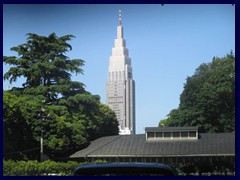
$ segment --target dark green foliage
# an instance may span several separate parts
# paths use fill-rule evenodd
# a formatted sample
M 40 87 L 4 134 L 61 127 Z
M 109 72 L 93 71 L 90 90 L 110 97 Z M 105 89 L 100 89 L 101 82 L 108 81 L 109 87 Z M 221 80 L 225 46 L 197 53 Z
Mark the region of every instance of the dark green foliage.
M 231 132 L 235 130 L 235 56 L 231 53 L 225 57 L 221 58 L 213 58 L 212 62 L 208 64 L 201 64 L 196 70 L 194 75 L 190 77 L 187 77 L 186 84 L 184 85 L 184 89 L 180 97 L 180 104 L 178 109 L 175 109 L 170 112 L 166 122 L 164 122 L 166 126 L 199 126 L 201 132 Z
M 29 33 L 26 43 L 10 49 L 18 53 L 18 57 L 8 57 L 4 56 L 4 62 L 12 66 L 9 71 L 4 74 L 4 79 L 8 79 L 12 82 L 17 80 L 17 78 L 24 77 L 26 81 L 21 88 L 13 88 L 8 91 L 4 91 L 4 159 L 35 159 L 39 158 L 39 153 L 41 132 L 43 129 L 44 151 L 50 158 L 66 158 L 72 153 L 87 146 L 89 141 L 103 136 L 118 134 L 118 126 L 116 117 L 112 110 L 100 103 L 100 96 L 91 94 L 84 89 L 84 84 L 80 82 L 71 81 L 71 73 L 83 74 L 82 66 L 84 65 L 84 61 L 80 59 L 70 59 L 64 54 L 73 48 L 66 41 L 70 40 L 75 36 L 69 35 L 58 37 L 53 33 L 47 37 Z
M 81 165 L 86 164 L 88 162 L 84 162 L 80 163 L 75 161 L 69 161 L 65 163 L 63 162 L 56 162 L 49 160 L 43 162 L 31 161 L 15 161 L 9 160 L 7 161 L 3 161 L 3 175 L 6 176 L 49 176 L 54 175 L 63 176 L 67 176 L 71 175 L 74 171 L 74 169 Z M 106 161 L 98 160 L 94 162 L 92 163 L 106 163 Z
M 66 42 L 70 40 L 75 36 L 71 35 L 68 35 L 60 37 L 57 37 L 55 33 L 50 34 L 48 37 L 42 36 L 36 34 L 28 33 L 27 43 L 11 48 L 12 51 L 17 51 L 19 58 L 12 56 L 8 57 L 4 56 L 4 62 L 16 66 L 11 68 L 4 76 L 4 79 L 9 79 L 10 83 L 17 80 L 18 77 L 22 76 L 26 77 L 26 83 L 23 84 L 24 87 L 31 86 L 29 87 L 34 87 L 42 85 L 48 85 L 57 84 L 62 79 L 66 80 L 70 80 L 71 74 L 69 74 L 73 72 L 78 73 L 83 73 L 83 70 L 78 67 L 84 65 L 84 61 L 80 59 L 71 60 L 64 54 L 73 48 Z
M 11 48 L 11 50 L 18 53 L 18 57 L 12 56 L 4 56 L 3 59 L 4 63 L 8 64 L 13 65 L 8 72 L 4 74 L 4 80 L 8 79 L 11 83 L 15 81 L 20 77 L 25 77 L 26 81 L 23 85 L 24 89 L 24 93 L 28 94 L 32 94 L 36 95 L 41 94 L 47 97 L 47 102 L 51 101 L 56 100 L 59 95 L 63 96 L 67 96 L 78 93 L 84 92 L 83 84 L 79 82 L 71 82 L 71 73 L 83 74 L 83 71 L 80 67 L 84 65 L 84 61 L 80 59 L 74 59 L 70 60 L 65 54 L 65 53 L 73 48 L 66 42 L 70 40 L 75 36 L 71 35 L 68 35 L 60 37 L 57 37 L 55 33 L 50 34 L 48 37 L 42 36 L 36 34 L 28 33 L 27 43 Z
M 27 113 L 28 110 L 29 112 L 29 108 L 32 108 L 31 111 L 35 111 L 34 106 L 35 106 L 34 102 L 28 104 L 27 108 L 23 110 L 23 106 L 27 105 L 26 102 L 26 98 L 24 97 L 19 98 L 15 95 L 12 94 L 8 92 L 4 92 L 3 117 L 3 126 L 4 124 L 3 132 L 4 154 L 6 154 L 5 158 L 22 159 L 24 158 L 24 153 L 20 152 L 27 149 L 33 149 L 39 146 L 35 140 L 34 140 L 32 127 L 28 121 L 28 120 L 32 118 L 31 113 Z M 39 157 L 33 154 L 36 153 L 40 150 L 37 149 L 33 150 L 31 154 L 26 153 L 29 155 L 29 158 L 36 158 Z M 10 153 L 12 152 L 16 152 L 16 151 L 20 153 Z

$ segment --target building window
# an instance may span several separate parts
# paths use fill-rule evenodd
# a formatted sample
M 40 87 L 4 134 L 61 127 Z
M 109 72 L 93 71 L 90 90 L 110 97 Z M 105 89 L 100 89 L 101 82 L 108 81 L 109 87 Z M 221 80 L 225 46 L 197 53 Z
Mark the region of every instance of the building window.
M 180 138 L 180 132 L 173 132 L 172 134 L 173 138 Z
M 157 159 L 157 163 L 163 163 L 163 158 L 162 157 L 158 157 Z
M 151 162 L 150 157 L 146 157 L 145 161 L 148 163 L 150 163 Z
M 131 78 L 131 74 L 132 73 L 128 72 L 128 78 Z
M 188 132 L 181 132 L 181 137 L 186 138 L 188 138 Z
M 162 132 L 156 132 L 156 138 L 162 138 Z
M 154 132 L 149 132 L 147 133 L 148 137 L 149 138 L 154 138 Z
M 136 157 L 132 157 L 131 160 L 131 162 L 137 162 L 137 158 Z
M 189 137 L 196 137 L 196 132 L 194 131 L 190 132 L 189 133 Z
M 157 158 L 155 157 L 151 157 L 151 163 L 157 163 Z
M 171 138 L 171 133 L 169 132 L 164 132 L 164 138 Z
M 142 162 L 142 158 L 141 157 L 137 157 L 136 163 L 137 162 Z

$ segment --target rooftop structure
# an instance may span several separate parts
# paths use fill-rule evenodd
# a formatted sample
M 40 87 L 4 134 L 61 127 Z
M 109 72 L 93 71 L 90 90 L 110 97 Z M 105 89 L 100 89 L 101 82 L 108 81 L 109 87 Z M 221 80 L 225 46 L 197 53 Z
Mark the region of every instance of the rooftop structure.
M 146 140 L 197 140 L 198 138 L 198 127 L 147 127 L 149 128 L 145 128 Z

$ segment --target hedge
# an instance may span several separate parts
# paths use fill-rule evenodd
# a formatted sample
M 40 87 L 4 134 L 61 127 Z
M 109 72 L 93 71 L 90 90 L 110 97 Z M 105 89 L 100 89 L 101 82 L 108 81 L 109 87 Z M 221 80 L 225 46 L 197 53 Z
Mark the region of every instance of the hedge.
M 87 162 L 80 163 L 75 161 L 69 161 L 65 163 L 63 162 L 57 162 L 49 160 L 43 162 L 33 161 L 18 161 L 6 160 L 8 161 L 3 161 L 3 175 L 6 176 L 45 176 L 54 175 L 67 176 L 72 174 L 75 168 L 79 166 L 80 165 L 87 164 Z M 93 163 L 106 163 L 106 161 L 98 160 Z

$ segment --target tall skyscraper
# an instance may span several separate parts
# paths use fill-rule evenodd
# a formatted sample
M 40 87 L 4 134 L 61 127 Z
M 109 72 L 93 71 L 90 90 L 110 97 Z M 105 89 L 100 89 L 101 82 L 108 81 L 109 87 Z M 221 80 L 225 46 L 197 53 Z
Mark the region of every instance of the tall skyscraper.
M 119 135 L 131 134 L 135 134 L 135 83 L 133 79 L 131 61 L 130 57 L 128 55 L 128 50 L 126 47 L 126 42 L 123 36 L 123 30 L 122 21 L 121 10 L 119 10 L 119 20 L 117 28 L 117 37 L 114 42 L 116 43 L 112 49 L 112 54 L 109 60 L 108 79 L 106 87 L 107 96 L 106 97 L 106 103 L 111 109 L 115 111 L 119 124 Z

